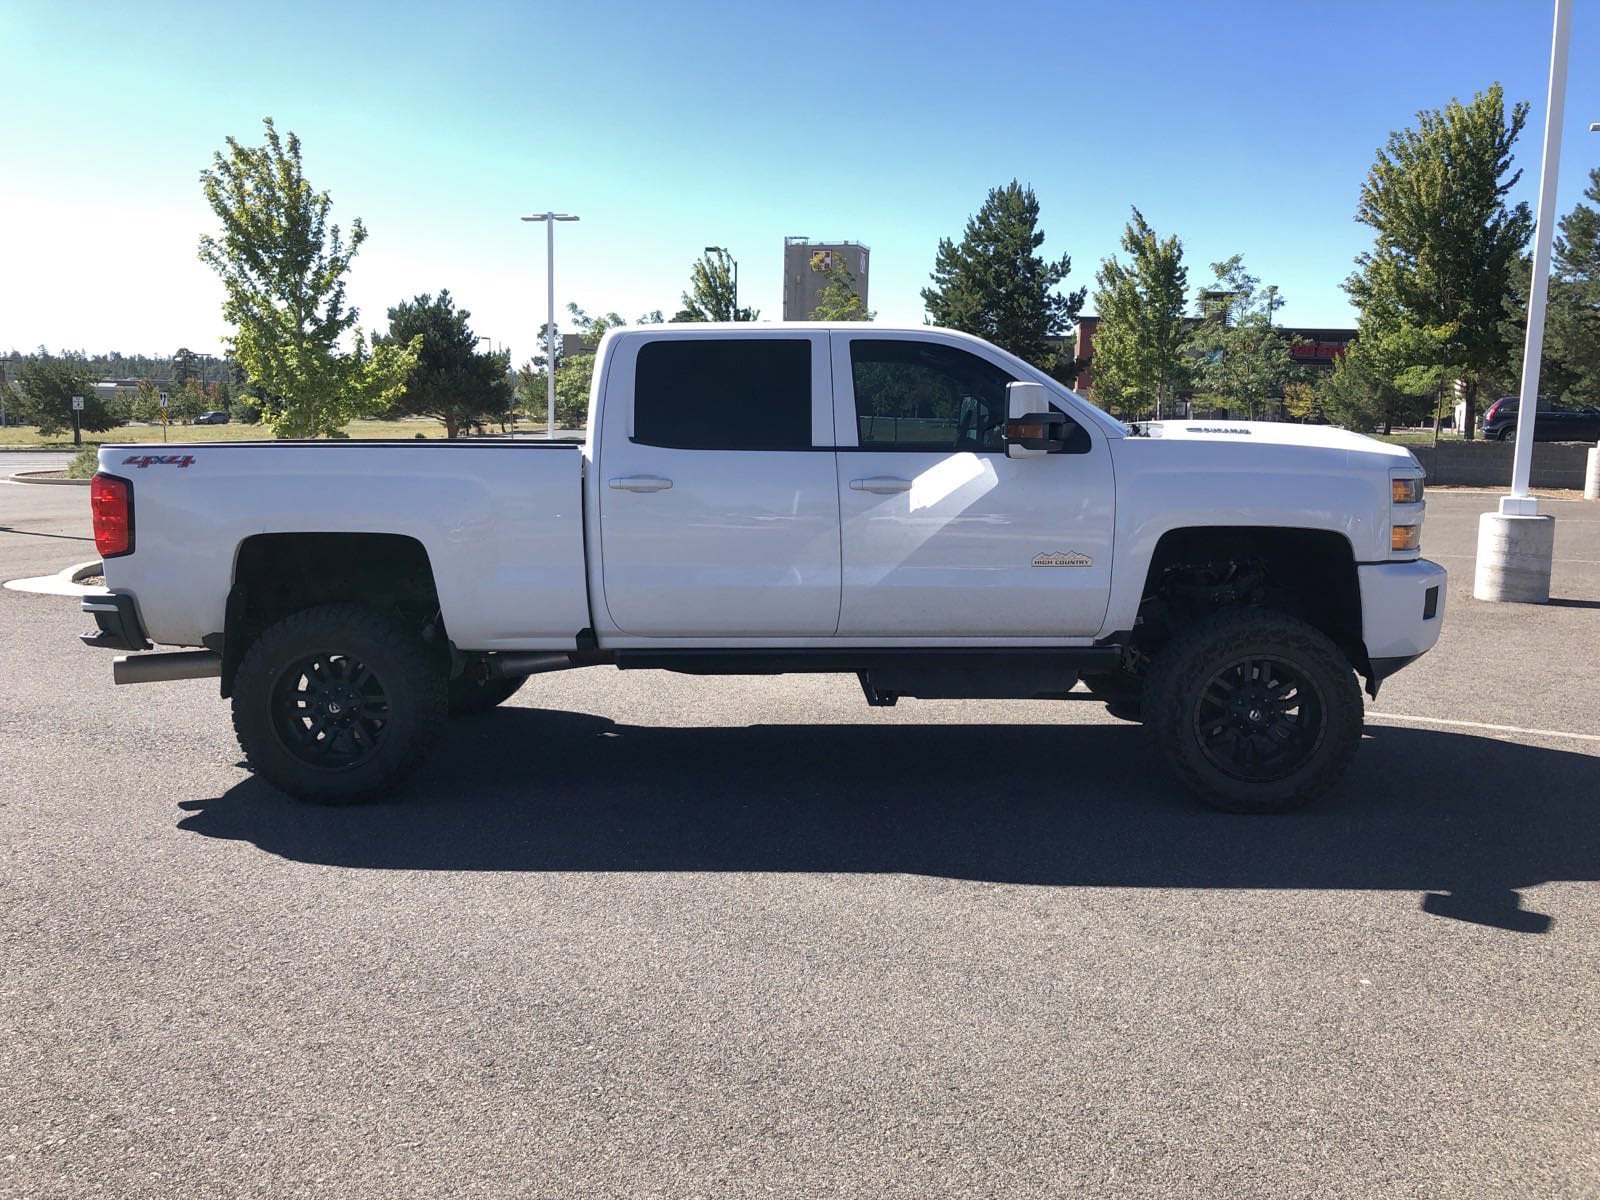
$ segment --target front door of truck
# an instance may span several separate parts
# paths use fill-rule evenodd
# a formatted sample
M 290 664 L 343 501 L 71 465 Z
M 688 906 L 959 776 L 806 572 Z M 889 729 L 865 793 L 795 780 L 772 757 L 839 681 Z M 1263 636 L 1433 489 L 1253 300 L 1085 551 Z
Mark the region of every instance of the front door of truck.
M 834 465 L 828 335 L 781 329 L 709 337 L 703 332 L 626 337 L 608 358 L 598 470 L 602 593 L 607 614 L 621 633 L 656 637 L 831 636 L 838 625 L 841 572 L 838 493 Z
M 1015 460 L 1005 454 L 1006 386 L 1014 378 L 1002 359 L 940 340 L 937 334 L 874 335 L 868 330 L 832 334 L 843 575 L 840 637 L 1058 638 L 1092 636 L 1100 631 L 1108 605 L 1112 561 L 1114 485 L 1109 449 L 1101 432 L 1084 424 L 1073 426 L 1068 452 Z

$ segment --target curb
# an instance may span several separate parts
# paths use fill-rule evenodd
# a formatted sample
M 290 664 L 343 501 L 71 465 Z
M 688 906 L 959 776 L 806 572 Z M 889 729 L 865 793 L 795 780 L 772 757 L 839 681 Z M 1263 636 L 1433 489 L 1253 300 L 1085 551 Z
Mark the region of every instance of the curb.
M 55 470 L 49 471 L 34 471 L 16 472 L 9 476 L 14 482 L 39 485 L 88 486 L 90 479 L 50 478 L 40 477 L 49 474 L 56 474 Z
M 82 579 L 103 573 L 103 563 L 99 559 L 66 567 L 53 575 L 5 581 L 6 589 L 37 594 L 61 596 L 82 596 L 87 594 L 104 592 L 102 588 L 91 588 L 78 582 Z

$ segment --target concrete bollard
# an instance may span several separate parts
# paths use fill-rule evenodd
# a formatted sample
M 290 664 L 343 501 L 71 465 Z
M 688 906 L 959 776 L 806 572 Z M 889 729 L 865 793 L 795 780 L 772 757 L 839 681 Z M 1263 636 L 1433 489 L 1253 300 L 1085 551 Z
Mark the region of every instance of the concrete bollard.
M 1478 600 L 1546 604 L 1550 597 L 1555 518 L 1547 515 L 1520 515 L 1495 512 L 1482 514 L 1480 518 L 1473 595 Z
M 1588 450 L 1584 491 L 1584 498 L 1591 500 L 1600 500 L 1600 444 Z

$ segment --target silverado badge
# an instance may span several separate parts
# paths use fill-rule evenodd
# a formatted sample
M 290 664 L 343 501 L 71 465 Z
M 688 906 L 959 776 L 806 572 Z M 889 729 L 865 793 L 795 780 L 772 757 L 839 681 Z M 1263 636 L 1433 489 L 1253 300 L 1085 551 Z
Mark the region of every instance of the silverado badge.
M 1032 561 L 1032 567 L 1088 567 L 1094 565 L 1091 557 L 1075 552 L 1054 552 L 1037 554 Z

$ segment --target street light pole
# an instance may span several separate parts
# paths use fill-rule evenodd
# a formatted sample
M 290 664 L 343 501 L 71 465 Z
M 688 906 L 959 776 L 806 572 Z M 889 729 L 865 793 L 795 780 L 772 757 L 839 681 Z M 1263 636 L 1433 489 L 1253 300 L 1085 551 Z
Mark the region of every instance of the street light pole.
M 560 214 L 550 211 L 545 213 L 524 216 L 520 219 L 526 222 L 544 221 L 547 225 L 547 292 L 548 310 L 547 333 L 547 440 L 554 437 L 555 385 L 555 312 L 553 262 L 554 236 L 554 224 L 558 221 L 579 221 L 576 215 Z
M 708 246 L 704 248 L 706 253 L 713 253 L 726 254 L 732 265 L 733 307 L 732 314 L 732 320 L 736 322 L 739 320 L 738 291 L 738 266 L 737 261 L 725 247 L 717 246 Z
M 1538 500 L 1530 492 L 1531 462 L 1538 408 L 1539 381 L 1552 246 L 1569 49 L 1571 0 L 1556 0 L 1542 162 L 1511 489 L 1499 500 L 1498 511 L 1480 516 L 1473 596 L 1479 600 L 1548 603 L 1553 560 L 1554 516 L 1540 515 Z

